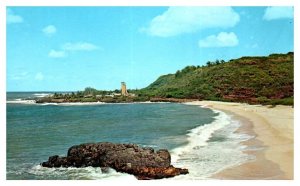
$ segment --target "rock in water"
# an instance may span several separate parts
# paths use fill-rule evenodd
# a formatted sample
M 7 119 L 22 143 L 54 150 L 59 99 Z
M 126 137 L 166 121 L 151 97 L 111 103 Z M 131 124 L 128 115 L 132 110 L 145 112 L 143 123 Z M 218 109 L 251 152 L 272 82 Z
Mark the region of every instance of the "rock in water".
M 42 166 L 47 167 L 85 167 L 89 166 L 98 167 L 110 167 L 114 169 L 119 172 L 123 172 L 135 175 L 139 179 L 158 179 L 172 177 L 182 174 L 187 174 L 188 170 L 186 169 L 176 168 L 170 165 L 171 161 L 171 157 L 169 152 L 165 149 L 161 149 L 155 152 L 153 148 L 145 147 L 147 148 L 142 148 L 134 144 L 117 144 L 106 142 L 99 143 L 90 143 L 72 146 L 68 151 L 67 157 L 60 157 L 57 155 L 49 157 L 48 161 L 41 163 Z

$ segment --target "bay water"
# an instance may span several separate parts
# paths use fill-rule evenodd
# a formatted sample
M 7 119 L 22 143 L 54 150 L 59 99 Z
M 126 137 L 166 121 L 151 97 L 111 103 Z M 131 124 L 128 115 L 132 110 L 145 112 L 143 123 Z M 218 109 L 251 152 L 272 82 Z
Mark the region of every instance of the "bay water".
M 240 142 L 251 138 L 249 135 L 234 133 L 240 125 L 239 121 L 233 120 L 231 116 L 223 112 L 192 105 L 172 103 L 143 103 L 121 104 L 105 104 L 101 103 L 91 104 L 36 104 L 31 99 L 48 95 L 52 92 L 8 92 L 7 97 L 7 121 L 6 125 L 7 145 L 7 179 L 11 180 L 46 179 L 54 180 L 77 179 L 136 179 L 131 175 L 117 172 L 111 169 L 105 173 L 99 168 L 88 167 L 84 168 L 41 168 L 40 163 L 47 160 L 49 156 L 56 155 L 65 156 L 69 147 L 83 143 L 96 142 L 132 143 L 147 147 L 152 147 L 156 150 L 161 149 L 167 149 L 171 152 L 172 164 L 179 167 L 188 168 L 191 174 L 178 176 L 171 179 L 207 179 L 215 173 L 229 167 L 248 161 L 252 158 L 241 151 L 245 148 Z

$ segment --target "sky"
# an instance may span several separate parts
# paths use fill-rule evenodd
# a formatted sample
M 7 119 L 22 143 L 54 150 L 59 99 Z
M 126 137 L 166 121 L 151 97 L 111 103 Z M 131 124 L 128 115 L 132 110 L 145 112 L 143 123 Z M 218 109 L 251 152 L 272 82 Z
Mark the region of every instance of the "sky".
M 154 81 L 160 76 L 165 74 L 174 73 L 188 65 L 204 65 L 208 61 L 235 59 L 244 56 L 261 56 L 276 53 L 286 53 L 294 50 L 294 16 L 293 7 L 201 7 L 192 7 L 6 7 L 6 49 L 7 53 L 6 70 L 6 85 L 7 91 L 73 91 L 82 90 L 86 87 L 93 87 L 100 90 L 110 90 L 119 89 L 122 81 L 126 82 L 128 89 L 144 88 Z

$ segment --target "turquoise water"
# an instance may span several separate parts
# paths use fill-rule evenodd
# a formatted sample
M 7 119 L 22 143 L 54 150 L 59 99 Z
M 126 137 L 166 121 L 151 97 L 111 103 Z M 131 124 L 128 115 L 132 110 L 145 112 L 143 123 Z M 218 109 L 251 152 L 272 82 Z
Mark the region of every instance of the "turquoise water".
M 45 160 L 50 156 L 56 154 L 65 155 L 69 147 L 76 144 L 91 142 L 102 142 L 107 141 L 121 143 L 136 143 L 143 146 L 150 146 L 156 149 L 161 148 L 172 149 L 187 143 L 186 136 L 187 131 L 203 124 L 212 122 L 214 114 L 210 109 L 200 109 L 195 106 L 190 106 L 178 104 L 165 103 L 157 104 L 108 104 L 94 105 L 66 106 L 7 103 L 7 179 L 44 179 L 43 175 L 33 175 L 25 171 Z M 9 97 L 13 100 L 13 95 Z M 24 173 L 19 171 L 24 169 Z
M 117 104 L 75 105 L 61 105 L 35 104 L 23 99 L 30 99 L 37 96 L 45 96 L 45 93 L 7 93 L 7 179 L 110 179 L 118 179 L 126 177 L 132 178 L 132 176 L 115 172 L 111 170 L 107 173 L 102 173 L 100 168 L 44 168 L 38 165 L 42 162 L 47 160 L 49 156 L 56 155 L 60 155 L 65 156 L 69 147 L 73 145 L 90 142 L 99 142 L 134 143 L 143 146 L 149 146 L 155 149 L 165 148 L 171 151 L 173 165 L 174 164 L 181 167 L 187 167 L 192 170 L 191 174 L 183 179 L 189 179 L 189 177 L 202 179 L 204 175 L 207 175 L 233 163 L 237 161 L 236 158 L 245 158 L 243 157 L 236 157 L 239 153 L 232 151 L 235 155 L 228 154 L 231 158 L 233 162 L 224 162 L 227 164 L 216 165 L 214 169 L 206 169 L 199 173 L 199 166 L 212 166 L 216 160 L 220 164 L 216 156 L 220 153 L 215 150 L 222 146 L 227 142 L 233 142 L 235 138 L 229 139 L 235 129 L 226 132 L 231 135 L 224 137 L 225 131 L 220 130 L 226 125 L 231 122 L 230 118 L 225 114 L 197 106 L 169 103 L 151 103 Z M 209 159 L 208 164 L 202 159 Z M 220 138 L 221 135 L 222 140 L 215 140 Z M 214 149 L 210 148 L 215 145 Z M 232 149 L 236 149 L 235 145 Z M 220 156 L 220 161 L 223 161 Z

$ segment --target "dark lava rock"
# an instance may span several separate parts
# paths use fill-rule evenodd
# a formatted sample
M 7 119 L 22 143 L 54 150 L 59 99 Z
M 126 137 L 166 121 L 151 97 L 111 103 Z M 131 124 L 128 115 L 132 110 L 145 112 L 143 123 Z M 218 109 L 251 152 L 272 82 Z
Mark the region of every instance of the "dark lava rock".
M 176 168 L 171 165 L 168 167 L 137 167 L 134 169 L 130 169 L 119 171 L 122 172 L 126 172 L 135 175 L 138 179 L 142 180 L 149 179 L 159 179 L 173 177 L 182 174 L 188 174 L 188 169 L 186 169 Z
M 182 174 L 187 174 L 188 170 L 186 169 L 176 168 L 170 165 L 171 161 L 171 157 L 169 152 L 165 149 L 161 149 L 155 152 L 153 148 L 145 147 L 147 148 L 142 148 L 134 144 L 117 144 L 106 142 L 100 143 L 90 143 L 72 146 L 68 151 L 67 157 L 60 157 L 57 155 L 49 157 L 48 161 L 41 163 L 42 166 L 47 167 L 85 167 L 89 166 L 98 167 L 110 167 L 114 169 L 119 172 L 123 172 L 135 175 L 139 179 L 158 179 L 172 177 Z

